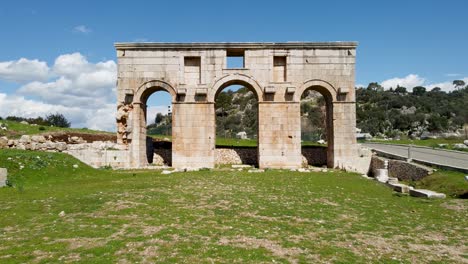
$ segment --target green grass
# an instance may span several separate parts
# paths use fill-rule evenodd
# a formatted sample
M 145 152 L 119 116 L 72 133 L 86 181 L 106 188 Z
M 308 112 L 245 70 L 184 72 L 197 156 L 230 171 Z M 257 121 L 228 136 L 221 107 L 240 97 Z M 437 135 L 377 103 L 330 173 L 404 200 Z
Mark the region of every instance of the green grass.
M 461 197 L 468 198 L 468 181 L 465 180 L 463 173 L 453 171 L 437 170 L 437 171 L 421 180 L 417 181 L 409 182 L 410 185 L 421 189 L 427 189 L 435 191 L 444 193 L 449 196 L 454 197 Z
M 57 127 L 45 126 L 26 124 L 22 124 L 18 122 L 6 120 L 0 120 L 0 123 L 3 123 L 7 125 L 8 129 L 7 131 L 0 130 L 0 136 L 6 136 L 9 138 L 18 138 L 22 135 L 29 135 L 45 133 L 56 132 L 78 132 L 85 133 L 94 134 L 111 133 L 109 132 L 99 131 L 82 128 L 81 129 L 75 128 L 65 128 Z M 42 126 L 43 130 L 40 129 Z
M 363 143 L 366 142 L 370 142 L 388 144 L 400 144 L 407 145 L 412 144 L 418 146 L 422 146 L 434 148 L 441 148 L 437 145 L 442 144 L 447 144 L 446 149 L 454 150 L 453 149 L 453 144 L 455 144 L 459 143 L 463 144 L 464 139 L 444 139 L 440 138 L 442 139 L 436 139 L 414 140 L 407 139 L 397 140 L 379 140 L 359 141 Z M 468 151 L 468 150 L 464 150 L 464 151 Z
M 467 199 L 428 200 L 396 195 L 387 187 L 354 174 L 338 171 L 303 173 L 268 169 L 265 173 L 249 173 L 245 171 L 217 170 L 163 175 L 156 171 L 117 171 L 93 169 L 64 154 L 13 150 L 1 150 L 0 165 L 9 169 L 9 179 L 13 187 L 0 188 L 0 263 L 61 263 L 66 262 L 99 263 L 133 262 L 196 263 L 262 263 L 280 262 L 317 263 L 321 262 L 338 263 L 459 263 L 467 261 L 466 223 L 468 208 Z
M 231 146 L 238 147 L 257 147 L 258 144 L 256 139 L 245 139 L 225 138 L 218 138 L 217 136 L 216 141 L 216 146 L 223 147 L 233 147 Z
M 225 138 L 221 138 L 217 137 L 216 140 L 216 146 L 221 147 L 257 147 L 258 143 L 256 139 L 247 139 Z M 303 141 L 301 146 L 325 146 L 327 145 L 320 144 L 315 142 L 307 141 Z M 163 140 L 165 138 L 171 140 L 172 140 L 172 136 L 160 135 L 150 135 L 151 137 Z

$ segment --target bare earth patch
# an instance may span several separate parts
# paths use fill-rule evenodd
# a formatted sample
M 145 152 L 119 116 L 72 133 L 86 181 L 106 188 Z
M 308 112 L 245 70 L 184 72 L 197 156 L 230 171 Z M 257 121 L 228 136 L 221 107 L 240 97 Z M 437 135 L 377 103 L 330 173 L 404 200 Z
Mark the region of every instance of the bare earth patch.
M 277 242 L 266 239 L 260 239 L 252 237 L 242 236 L 237 236 L 234 238 L 230 238 L 224 237 L 219 240 L 218 245 L 227 245 L 232 246 L 249 249 L 254 249 L 263 248 L 271 252 L 271 254 L 277 257 L 287 259 L 291 263 L 299 263 L 297 258 L 299 254 L 303 253 L 303 250 L 295 247 L 291 248 L 286 248 L 277 243 Z

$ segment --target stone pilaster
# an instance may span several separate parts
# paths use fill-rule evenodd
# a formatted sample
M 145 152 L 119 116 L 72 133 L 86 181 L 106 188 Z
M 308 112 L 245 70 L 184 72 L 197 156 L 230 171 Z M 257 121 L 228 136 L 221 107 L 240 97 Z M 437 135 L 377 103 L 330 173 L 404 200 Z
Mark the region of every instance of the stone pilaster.
M 215 163 L 215 115 L 213 103 L 206 103 L 198 102 L 196 103 L 174 103 L 173 106 L 172 151 L 172 166 L 175 168 L 213 168 Z
M 259 102 L 259 134 L 258 138 L 259 146 L 259 168 L 297 168 L 301 166 L 302 159 L 301 150 L 300 119 L 300 103 L 286 102 L 277 103 L 271 102 Z

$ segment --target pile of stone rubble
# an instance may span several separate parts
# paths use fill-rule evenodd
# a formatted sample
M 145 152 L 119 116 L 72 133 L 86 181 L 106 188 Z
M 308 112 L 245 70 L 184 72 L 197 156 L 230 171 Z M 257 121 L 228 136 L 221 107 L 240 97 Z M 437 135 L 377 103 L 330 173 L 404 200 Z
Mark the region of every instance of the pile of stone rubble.
M 124 150 L 125 146 L 109 141 L 95 141 L 91 143 L 88 143 L 80 137 L 69 137 L 67 142 L 60 141 L 58 142 L 54 140 L 53 136 L 46 137 L 41 135 L 24 135 L 17 139 L 9 139 L 6 137 L 0 137 L 0 149 L 4 149 L 9 148 L 25 150 L 38 150 L 47 151 L 62 152 L 68 150 L 86 150 L 90 149 L 101 150 Z

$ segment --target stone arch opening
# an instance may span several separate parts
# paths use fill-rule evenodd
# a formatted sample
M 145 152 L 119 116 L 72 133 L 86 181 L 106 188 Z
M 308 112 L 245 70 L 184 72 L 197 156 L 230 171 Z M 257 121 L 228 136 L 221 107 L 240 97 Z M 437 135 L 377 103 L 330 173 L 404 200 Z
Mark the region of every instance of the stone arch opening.
M 259 124 L 258 120 L 259 116 L 258 106 L 259 98 L 257 92 L 250 83 L 240 80 L 229 80 L 218 87 L 214 95 L 215 125 L 215 143 L 215 163 L 219 165 L 226 164 L 245 164 L 258 167 L 258 146 Z
M 168 83 L 161 81 L 151 81 L 145 83 L 138 88 L 134 96 L 133 109 L 134 127 L 133 131 L 132 148 L 134 163 L 140 166 L 146 166 L 150 164 L 155 165 L 164 165 L 171 166 L 172 162 L 172 106 L 176 96 L 176 92 Z M 163 120 L 160 122 L 165 122 L 167 127 L 165 134 L 158 134 L 157 125 L 147 126 L 153 122 L 156 123 L 156 113 L 159 110 L 163 115 Z M 155 97 L 161 99 L 157 104 L 162 107 L 158 109 L 154 102 Z
M 301 113 L 301 150 L 302 154 L 306 159 L 308 164 L 317 166 L 326 165 L 333 168 L 334 150 L 333 114 L 333 96 L 329 89 L 319 85 L 311 85 L 302 90 L 300 100 L 301 105 L 300 109 Z M 309 103 L 313 100 L 314 104 Z
M 146 99 L 146 130 L 147 134 L 146 137 L 147 159 L 149 164 L 162 166 L 163 165 L 172 166 L 172 107 L 170 94 L 164 90 L 157 90 L 149 95 Z

